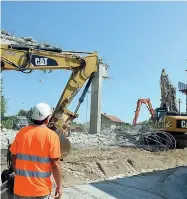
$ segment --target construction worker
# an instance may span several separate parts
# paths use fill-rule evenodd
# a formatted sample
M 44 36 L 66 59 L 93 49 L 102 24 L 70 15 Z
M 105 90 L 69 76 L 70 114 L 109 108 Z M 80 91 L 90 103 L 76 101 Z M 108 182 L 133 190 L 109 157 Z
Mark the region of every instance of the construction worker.
M 58 135 L 53 131 L 45 126 L 47 125 L 52 114 L 52 111 L 48 104 L 40 103 L 35 105 L 31 112 L 31 120 L 33 123 L 21 129 L 17 134 L 14 141 L 11 146 L 10 149 L 12 156 L 12 163 L 15 174 L 14 183 L 14 189 L 15 199 L 49 199 L 52 191 L 52 183 L 50 179 L 52 173 L 56 184 L 56 189 L 55 198 L 60 199 L 62 194 L 62 173 L 60 163 L 60 143 Z

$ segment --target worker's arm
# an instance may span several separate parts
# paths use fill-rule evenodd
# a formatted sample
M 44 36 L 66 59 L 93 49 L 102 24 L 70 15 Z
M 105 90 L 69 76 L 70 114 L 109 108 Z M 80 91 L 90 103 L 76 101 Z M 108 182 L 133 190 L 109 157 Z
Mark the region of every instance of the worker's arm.
M 53 176 L 55 180 L 55 182 L 57 186 L 57 188 L 61 188 L 62 186 L 62 172 L 60 160 L 59 158 L 54 159 L 56 158 L 52 159 L 51 160 L 52 170 Z
M 54 132 L 52 132 L 52 135 L 50 141 L 50 147 L 49 154 L 51 161 L 52 173 L 57 187 L 56 188 L 56 195 L 57 193 L 60 197 L 62 193 L 62 171 L 60 161 L 61 154 L 60 153 L 60 141 L 58 135 Z

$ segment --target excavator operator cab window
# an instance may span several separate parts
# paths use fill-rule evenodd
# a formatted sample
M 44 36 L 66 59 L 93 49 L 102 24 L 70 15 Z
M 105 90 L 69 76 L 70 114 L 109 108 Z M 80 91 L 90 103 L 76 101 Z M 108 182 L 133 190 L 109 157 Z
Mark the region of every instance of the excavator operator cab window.
M 161 110 L 157 111 L 157 118 L 159 119 L 165 115 L 166 115 L 166 111 L 164 110 Z
M 158 112 L 156 110 L 154 114 L 154 119 L 156 119 L 157 121 L 158 117 Z

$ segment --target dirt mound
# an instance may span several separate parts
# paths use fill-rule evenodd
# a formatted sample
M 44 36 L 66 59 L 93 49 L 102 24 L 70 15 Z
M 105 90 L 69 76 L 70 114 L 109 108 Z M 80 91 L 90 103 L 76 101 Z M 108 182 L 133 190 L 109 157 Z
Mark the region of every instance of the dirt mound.
M 63 178 L 63 182 L 64 186 L 69 186 L 69 185 L 89 182 L 108 179 L 118 176 L 127 176 L 136 175 L 140 173 L 144 173 L 156 170 L 164 170 L 170 168 L 174 168 L 180 166 L 187 166 L 187 150 L 176 150 L 164 152 L 149 152 L 144 150 L 133 148 L 117 148 L 115 149 L 93 149 L 79 150 L 75 150 L 62 162 Z
M 104 180 L 119 177 L 136 175 L 141 173 L 145 173 L 158 170 L 164 170 L 169 168 L 173 168 L 181 166 L 187 166 L 187 149 L 179 149 L 170 151 L 158 152 L 151 152 L 140 149 L 129 147 L 124 148 L 104 148 L 76 149 L 72 150 L 68 157 L 67 157 L 61 162 L 63 174 L 63 184 L 65 187 L 71 185 L 92 182 Z M 1 161 L 1 170 L 6 169 L 6 155 L 2 154 Z

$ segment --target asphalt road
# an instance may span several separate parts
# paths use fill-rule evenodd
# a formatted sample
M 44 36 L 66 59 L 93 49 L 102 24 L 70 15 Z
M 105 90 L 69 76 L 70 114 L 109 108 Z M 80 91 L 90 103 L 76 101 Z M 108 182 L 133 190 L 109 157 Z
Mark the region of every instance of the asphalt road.
M 62 199 L 150 199 L 187 199 L 187 167 L 180 167 L 178 168 L 165 170 L 163 171 L 158 171 L 126 178 L 122 178 L 100 182 L 73 186 L 66 188 L 62 191 L 64 192 Z

